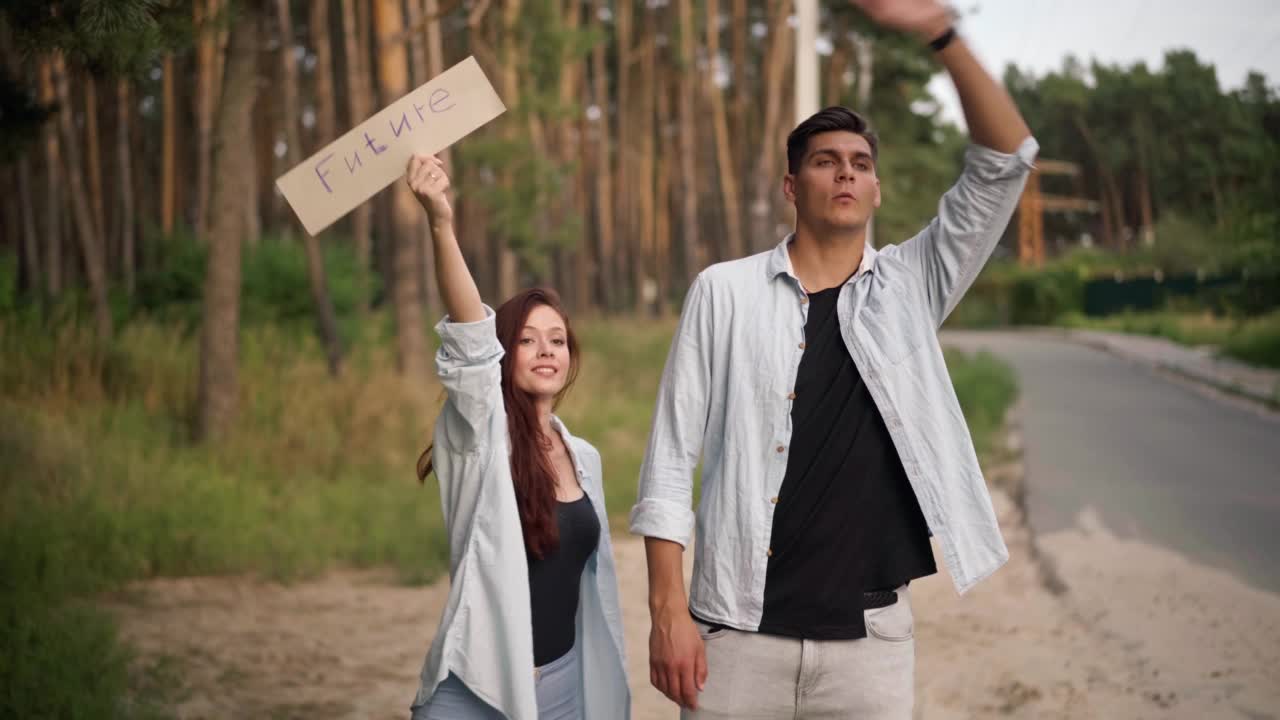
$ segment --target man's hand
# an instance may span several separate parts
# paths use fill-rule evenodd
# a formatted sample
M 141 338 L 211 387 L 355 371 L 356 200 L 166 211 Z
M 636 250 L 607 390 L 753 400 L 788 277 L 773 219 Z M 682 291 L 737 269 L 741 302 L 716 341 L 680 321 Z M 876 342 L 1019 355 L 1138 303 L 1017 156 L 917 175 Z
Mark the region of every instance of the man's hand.
M 931 40 L 942 34 L 952 23 L 951 9 L 945 4 L 936 0 L 852 0 L 852 3 L 878 24 L 891 29 L 912 33 L 926 40 Z
M 651 613 L 652 621 L 650 639 L 650 678 L 652 684 L 670 699 L 685 708 L 692 710 L 697 708 L 698 692 L 704 688 L 707 674 L 705 646 L 687 609 L 682 606 Z

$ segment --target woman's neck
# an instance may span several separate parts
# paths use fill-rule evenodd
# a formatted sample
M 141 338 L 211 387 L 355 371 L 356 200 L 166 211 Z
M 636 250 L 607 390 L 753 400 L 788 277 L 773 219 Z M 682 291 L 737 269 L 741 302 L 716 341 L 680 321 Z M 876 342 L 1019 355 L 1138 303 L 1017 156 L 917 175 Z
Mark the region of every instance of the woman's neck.
M 550 398 L 544 399 L 540 398 L 535 401 L 535 408 L 538 420 L 538 426 L 542 433 L 548 438 L 554 437 L 556 433 L 552 421 L 552 413 L 554 400 Z

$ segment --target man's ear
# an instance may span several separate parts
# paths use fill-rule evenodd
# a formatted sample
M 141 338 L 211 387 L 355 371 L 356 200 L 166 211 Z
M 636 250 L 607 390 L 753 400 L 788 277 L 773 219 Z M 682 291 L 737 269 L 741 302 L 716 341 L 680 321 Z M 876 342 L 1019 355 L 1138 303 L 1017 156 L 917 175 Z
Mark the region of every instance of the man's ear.
M 879 178 L 877 176 L 875 183 L 874 201 L 873 205 L 877 210 L 881 205 L 881 183 Z
M 783 178 L 783 191 L 784 195 L 788 201 L 794 204 L 795 200 L 795 176 L 789 173 L 786 173 Z

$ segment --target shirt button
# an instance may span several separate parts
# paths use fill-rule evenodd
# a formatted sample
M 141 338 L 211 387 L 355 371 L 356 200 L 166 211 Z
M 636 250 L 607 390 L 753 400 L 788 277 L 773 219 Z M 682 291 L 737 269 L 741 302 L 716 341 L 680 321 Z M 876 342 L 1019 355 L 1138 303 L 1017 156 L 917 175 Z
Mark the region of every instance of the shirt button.
M 799 342 L 799 348 L 803 350 L 806 348 L 806 344 L 805 342 L 801 342 L 800 344 Z
M 785 447 L 783 445 L 779 445 L 778 447 L 777 445 L 776 452 L 778 453 L 782 453 L 785 451 Z
M 787 396 L 789 400 L 795 400 L 797 396 L 795 392 L 792 392 Z
M 771 503 L 776 505 L 778 503 L 779 499 L 776 495 L 770 499 Z
M 767 555 L 770 557 L 774 556 L 771 548 L 767 550 Z

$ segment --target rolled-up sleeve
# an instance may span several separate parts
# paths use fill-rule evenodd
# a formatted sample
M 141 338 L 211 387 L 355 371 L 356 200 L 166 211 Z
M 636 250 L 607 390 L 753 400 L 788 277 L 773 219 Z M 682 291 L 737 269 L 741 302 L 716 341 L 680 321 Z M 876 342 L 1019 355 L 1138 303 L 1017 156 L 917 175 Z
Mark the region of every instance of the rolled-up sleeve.
M 434 327 L 442 342 L 436 354 L 437 374 L 447 394 L 446 407 L 442 415 L 449 444 L 457 450 L 467 450 L 481 445 L 484 439 L 478 435 L 488 427 L 487 419 L 502 401 L 500 362 L 504 352 L 496 334 L 496 316 L 491 307 L 485 305 L 485 319 L 468 323 L 454 323 L 446 316 Z
M 693 537 L 695 518 L 692 508 L 693 474 L 700 457 L 707 421 L 710 387 L 710 356 L 712 345 L 710 298 L 705 275 L 699 275 L 690 288 L 676 333 L 673 338 L 657 397 L 651 434 L 640 473 L 638 500 L 630 515 L 630 530 L 633 534 L 670 540 L 687 547 Z
M 895 254 L 918 272 L 923 282 L 936 325 L 940 326 L 969 288 L 998 243 L 1016 207 L 1039 149 L 1037 141 L 1029 135 L 1012 154 L 972 144 L 965 153 L 964 169 L 957 183 L 945 193 L 940 202 L 937 216 L 916 236 L 896 247 L 886 248 L 885 252 Z

